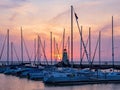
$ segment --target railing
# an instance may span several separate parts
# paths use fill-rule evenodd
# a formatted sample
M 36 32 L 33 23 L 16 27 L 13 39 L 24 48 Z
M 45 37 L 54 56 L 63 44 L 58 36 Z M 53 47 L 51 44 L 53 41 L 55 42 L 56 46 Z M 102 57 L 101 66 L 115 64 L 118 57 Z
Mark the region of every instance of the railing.
M 112 61 L 101 61 L 101 65 L 112 65 Z M 13 65 L 17 64 L 21 64 L 22 63 L 22 61 L 9 61 L 10 66 L 12 63 Z M 41 64 L 39 63 L 43 64 L 47 64 L 46 63 L 45 61 L 37 62 L 38 61 L 34 62 L 36 61 L 31 61 L 31 65 L 32 64 L 36 63 L 34 64 Z M 3 65 L 7 65 L 7 61 L 0 61 L 0 64 Z M 93 64 L 95 65 L 99 65 L 99 61 L 94 61 Z M 116 65 L 120 65 L 120 61 L 115 61 L 114 64 Z M 83 65 L 86 64 L 90 64 L 86 61 L 83 61 L 82 63 Z M 80 61 L 74 61 L 74 64 L 80 64 Z M 23 64 L 24 63 L 29 63 L 29 61 L 23 61 Z M 53 61 L 53 64 L 55 64 L 59 62 Z M 51 61 L 48 61 L 48 64 L 51 65 Z

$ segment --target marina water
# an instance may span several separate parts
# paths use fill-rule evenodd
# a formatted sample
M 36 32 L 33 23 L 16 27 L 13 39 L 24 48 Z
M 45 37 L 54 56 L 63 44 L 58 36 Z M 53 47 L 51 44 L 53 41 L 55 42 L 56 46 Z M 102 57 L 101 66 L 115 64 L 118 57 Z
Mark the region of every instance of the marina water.
M 13 76 L 6 75 L 2 74 L 0 74 L 0 90 L 120 90 L 120 84 L 93 84 L 81 85 L 65 86 L 49 86 L 43 85 L 45 84 L 41 81 L 35 81 L 29 80 L 25 78 L 24 80 L 24 78 L 20 78 Z

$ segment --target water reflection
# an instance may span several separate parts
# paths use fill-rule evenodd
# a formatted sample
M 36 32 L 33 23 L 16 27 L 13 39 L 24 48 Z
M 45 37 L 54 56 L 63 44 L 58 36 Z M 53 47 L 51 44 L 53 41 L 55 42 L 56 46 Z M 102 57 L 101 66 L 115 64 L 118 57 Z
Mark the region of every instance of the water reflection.
M 120 90 L 120 84 L 101 84 L 85 85 L 69 86 L 48 86 L 44 85 L 42 81 L 33 81 L 25 79 L 22 79 L 18 77 L 5 75 L 4 74 L 0 74 L 0 90 Z
M 44 83 L 43 85 L 42 81 L 38 81 L 37 83 L 37 81 L 33 81 L 25 79 L 21 79 L 17 77 L 13 76 L 9 76 L 1 74 L 0 75 L 0 90 L 44 90 Z

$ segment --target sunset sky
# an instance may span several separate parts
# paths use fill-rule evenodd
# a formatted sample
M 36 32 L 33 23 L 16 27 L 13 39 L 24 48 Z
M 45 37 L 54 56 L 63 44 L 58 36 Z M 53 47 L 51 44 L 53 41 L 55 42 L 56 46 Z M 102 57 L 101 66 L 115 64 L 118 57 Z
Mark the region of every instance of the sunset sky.
M 46 42 L 46 54 L 49 60 L 50 56 L 50 32 L 53 32 L 53 37 L 55 37 L 61 52 L 61 46 L 62 36 L 64 28 L 65 28 L 66 32 L 66 37 L 65 44 L 69 35 L 70 37 L 70 6 L 73 5 L 74 9 L 78 16 L 79 24 L 83 26 L 83 35 L 85 43 L 88 37 L 88 30 L 90 26 L 91 28 L 92 48 L 92 57 L 93 55 L 96 44 L 99 32 L 101 29 L 102 37 L 102 45 L 101 56 L 102 60 L 111 60 L 111 17 L 114 16 L 114 28 L 115 56 L 115 60 L 119 60 L 120 58 L 120 5 L 120 0 L 1 0 L 0 3 L 0 45 L 1 43 L 0 52 L 1 52 L 2 47 L 4 39 L 5 34 L 6 36 L 7 29 L 10 29 L 10 39 L 14 44 L 18 54 L 19 54 L 20 57 L 20 27 L 24 28 L 23 29 L 23 33 L 24 39 L 28 48 L 29 53 L 33 58 L 33 51 L 34 53 L 33 44 L 34 46 L 33 40 L 37 37 L 38 33 L 41 37 L 43 43 L 43 40 L 47 41 Z M 79 34 L 77 26 L 76 27 L 75 16 L 74 18 L 74 56 L 75 60 L 79 60 Z M 6 48 L 2 59 L 6 59 Z M 96 58 L 96 60 L 98 60 L 98 52 Z M 23 57 L 27 58 L 25 53 Z

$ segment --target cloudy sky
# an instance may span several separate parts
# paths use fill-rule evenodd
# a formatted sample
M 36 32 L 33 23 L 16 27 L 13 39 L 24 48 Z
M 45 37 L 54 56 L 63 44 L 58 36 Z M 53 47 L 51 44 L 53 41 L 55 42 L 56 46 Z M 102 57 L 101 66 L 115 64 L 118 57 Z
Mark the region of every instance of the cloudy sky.
M 23 35 L 29 50 L 31 56 L 33 56 L 33 40 L 37 37 L 38 33 L 41 37 L 43 42 L 44 39 L 46 42 L 46 49 L 48 59 L 50 50 L 49 46 L 50 42 L 50 32 L 53 32 L 53 37 L 55 37 L 59 45 L 59 49 L 61 47 L 61 43 L 63 31 L 64 27 L 66 31 L 66 40 L 67 42 L 67 37 L 70 36 L 70 6 L 73 5 L 74 9 L 78 16 L 79 20 L 79 24 L 83 26 L 83 33 L 84 41 L 86 42 L 88 35 L 88 28 L 91 27 L 92 41 L 92 55 L 93 55 L 99 31 L 102 31 L 102 49 L 101 51 L 103 60 L 111 60 L 111 17 L 114 16 L 114 21 L 115 51 L 115 59 L 118 60 L 120 59 L 119 55 L 120 53 L 120 30 L 119 32 L 120 26 L 120 10 L 119 3 L 120 5 L 120 0 L 1 0 L 0 3 L 0 38 L 1 36 L 0 42 L 2 46 L 2 44 L 4 40 L 4 37 L 6 34 L 7 29 L 10 29 L 10 40 L 14 43 L 18 53 L 19 55 L 20 39 L 20 26 L 21 28 L 22 26 L 24 35 Z M 79 49 L 78 51 L 79 45 L 79 33 L 76 25 L 75 18 L 74 19 L 74 58 L 77 59 L 79 58 Z M 0 47 L 1 51 L 2 47 Z M 6 53 L 5 50 L 4 53 Z M 5 56 L 6 55 L 2 56 L 5 57 Z

